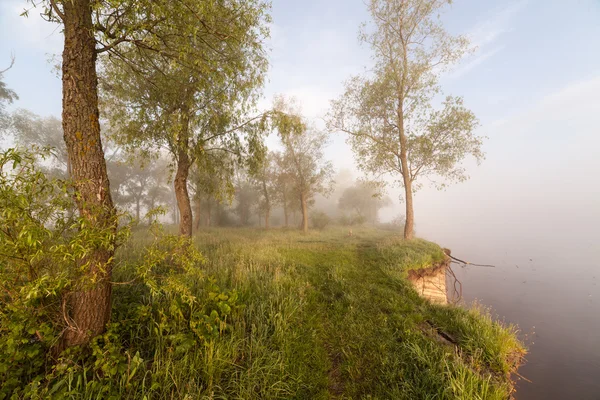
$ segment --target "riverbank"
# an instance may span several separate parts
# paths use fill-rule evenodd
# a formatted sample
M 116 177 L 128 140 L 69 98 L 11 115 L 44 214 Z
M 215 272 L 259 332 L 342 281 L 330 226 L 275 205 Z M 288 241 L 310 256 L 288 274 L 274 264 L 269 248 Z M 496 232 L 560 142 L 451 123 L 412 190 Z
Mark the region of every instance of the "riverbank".
M 179 256 L 171 250 L 172 239 L 157 240 L 142 232 L 118 251 L 114 280 L 125 284 L 115 286 L 112 322 L 107 333 L 94 341 L 90 351 L 65 358 L 44 377 L 36 390 L 43 398 L 60 398 L 175 398 L 312 399 L 348 398 L 439 399 L 508 399 L 514 389 L 510 378 L 525 350 L 516 337 L 515 327 L 499 325 L 485 309 L 466 309 L 432 303 L 418 295 L 408 278 L 408 273 L 443 263 L 445 255 L 438 245 L 422 240 L 403 241 L 395 232 L 355 229 L 351 237 L 341 228 L 304 235 L 293 230 L 213 229 L 196 234 L 194 242 L 200 254 Z
M 205 273 L 214 277 L 219 287 L 237 291 L 242 306 L 231 318 L 231 333 L 215 344 L 209 359 L 216 360 L 213 365 L 199 368 L 203 373 L 200 382 L 210 382 L 215 395 L 246 398 L 360 398 L 364 397 L 406 399 L 424 398 L 507 399 L 513 390 L 510 375 L 517 367 L 525 350 L 516 338 L 514 327 L 505 327 L 495 322 L 486 310 L 432 304 L 416 294 L 408 280 L 409 271 L 417 271 L 444 263 L 445 256 L 440 247 L 424 240 L 404 241 L 392 232 L 356 229 L 350 237 L 344 229 L 313 232 L 305 236 L 294 231 L 220 230 L 199 232 L 195 240 L 206 260 Z M 197 395 L 205 394 L 207 389 L 195 384 Z

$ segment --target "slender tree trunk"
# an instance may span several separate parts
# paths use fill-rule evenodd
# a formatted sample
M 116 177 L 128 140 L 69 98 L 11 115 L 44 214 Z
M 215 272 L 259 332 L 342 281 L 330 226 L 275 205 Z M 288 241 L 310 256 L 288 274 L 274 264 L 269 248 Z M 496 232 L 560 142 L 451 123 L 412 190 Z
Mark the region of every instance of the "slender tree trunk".
M 88 221 L 93 229 L 116 230 L 115 212 L 110 193 L 109 183 L 100 133 L 97 85 L 95 41 L 93 35 L 90 0 L 63 1 L 64 21 L 64 46 L 62 66 L 63 101 L 63 123 L 64 137 L 68 154 L 68 169 L 78 192 L 76 200 L 80 216 Z M 75 282 L 75 290 L 65 300 L 68 307 L 65 319 L 69 322 L 63 338 L 64 342 L 58 347 L 87 344 L 91 338 L 102 333 L 110 318 L 111 300 L 111 279 L 113 248 L 112 240 L 106 247 L 100 246 L 93 249 L 85 259 L 78 260 L 78 264 L 85 267 L 79 281 Z
M 206 226 L 209 227 L 211 226 L 211 202 L 209 199 L 207 202 L 207 213 L 206 222 Z
M 285 194 L 283 197 L 282 205 L 283 205 L 284 218 L 284 222 L 286 229 L 289 225 L 289 214 L 287 204 L 287 200 Z
M 268 205 L 265 211 L 265 228 L 267 231 L 270 227 L 270 208 Z
M 199 199 L 197 199 L 195 203 L 195 210 L 194 215 L 195 213 L 195 219 L 194 223 L 195 227 L 194 227 L 196 231 L 198 231 L 200 227 L 201 221 L 201 200 Z
M 409 177 L 408 184 L 405 184 L 405 190 L 406 212 L 406 216 L 404 232 L 404 239 L 412 239 L 414 235 L 414 219 L 413 202 L 412 183 Z
M 182 236 L 192 237 L 193 220 L 192 211 L 187 185 L 189 173 L 192 163 L 189 156 L 189 117 L 186 109 L 181 110 L 182 127 L 179 133 L 178 142 L 177 169 L 174 182 L 175 192 L 180 216 L 179 233 Z
M 405 191 L 406 217 L 405 221 L 404 234 L 404 239 L 412 239 L 413 237 L 414 216 L 413 207 L 412 181 L 408 164 L 407 147 L 408 146 L 404 126 L 403 109 L 399 108 L 398 113 L 400 137 L 400 155 L 403 180 Z
M 139 196 L 136 200 L 136 220 L 138 224 L 140 221 L 140 199 Z
M 268 230 L 269 228 L 270 211 L 271 207 L 268 188 L 267 187 L 266 180 L 263 179 L 262 182 L 263 190 L 263 194 L 265 197 L 265 229 Z
M 301 195 L 301 200 L 302 218 L 301 229 L 304 233 L 308 232 L 308 212 L 306 195 L 303 192 Z
M 180 218 L 179 227 L 179 235 L 192 237 L 192 212 L 187 185 L 187 180 L 191 164 L 187 152 L 188 151 L 180 150 L 178 158 L 176 175 L 174 185 Z

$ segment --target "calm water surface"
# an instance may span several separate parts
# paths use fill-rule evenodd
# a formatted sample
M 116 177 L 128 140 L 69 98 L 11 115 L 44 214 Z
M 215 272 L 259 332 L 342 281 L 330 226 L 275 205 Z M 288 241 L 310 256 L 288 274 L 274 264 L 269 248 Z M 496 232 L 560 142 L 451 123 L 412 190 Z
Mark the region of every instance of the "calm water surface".
M 483 268 L 472 266 L 461 268 L 453 263 L 453 269 L 463 285 L 463 298 L 466 303 L 477 301 L 491 307 L 494 313 L 507 322 L 519 324 L 521 336 L 529 348 L 526 364 L 518 371 L 533 383 L 518 381 L 516 399 L 521 400 L 574 399 L 581 400 L 600 400 L 600 237 L 575 238 L 541 241 L 521 237 L 499 241 L 479 243 L 474 237 L 466 241 L 448 237 L 435 239 L 435 234 L 428 237 L 451 249 L 454 255 L 467 261 L 488 264 L 494 264 L 497 268 Z

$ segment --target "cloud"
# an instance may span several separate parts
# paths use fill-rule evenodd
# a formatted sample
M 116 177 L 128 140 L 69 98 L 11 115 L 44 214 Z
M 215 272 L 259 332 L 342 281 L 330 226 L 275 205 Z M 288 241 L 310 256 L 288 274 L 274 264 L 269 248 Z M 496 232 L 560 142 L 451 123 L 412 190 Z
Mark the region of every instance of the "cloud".
M 502 35 L 511 31 L 511 24 L 515 15 L 523 9 L 527 5 L 527 0 L 521 0 L 510 4 L 502 8 L 497 9 L 493 11 L 491 16 L 479 22 L 466 34 L 475 50 L 474 54 L 464 58 L 458 68 L 448 74 L 448 78 L 455 79 L 461 77 L 497 54 L 506 46 L 496 44 Z
M 493 12 L 492 16 L 476 24 L 467 34 L 472 43 L 475 47 L 482 48 L 493 43 L 503 34 L 511 31 L 509 26 L 514 16 L 519 12 L 527 5 L 527 1 L 524 0 L 511 3 L 507 6 L 498 9 Z
M 458 78 L 466 74 L 502 50 L 505 46 L 499 46 L 490 50 L 474 56 L 469 58 L 469 61 L 463 63 L 456 69 L 449 72 L 447 76 L 450 78 Z

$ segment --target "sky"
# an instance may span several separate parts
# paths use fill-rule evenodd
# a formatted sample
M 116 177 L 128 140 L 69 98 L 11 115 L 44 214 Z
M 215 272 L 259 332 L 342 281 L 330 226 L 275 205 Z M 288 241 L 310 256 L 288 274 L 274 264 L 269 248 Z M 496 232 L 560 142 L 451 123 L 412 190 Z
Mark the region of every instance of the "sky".
M 474 111 L 481 123 L 478 133 L 487 137 L 484 146 L 487 158 L 480 167 L 467 160 L 470 181 L 449 187 L 443 193 L 426 186 L 415 195 L 416 234 L 436 238 L 459 237 L 466 241 L 488 236 L 494 240 L 538 237 L 549 246 L 556 241 L 556 232 L 600 239 L 600 134 L 600 0 L 527 0 L 507 1 L 455 0 L 442 17 L 449 32 L 468 36 L 478 50 L 441 78 L 443 93 L 463 96 L 466 105 Z M 276 93 L 297 97 L 305 114 L 318 123 L 327 112 L 330 100 L 342 94 L 344 80 L 361 73 L 371 64 L 370 50 L 358 42 L 358 25 L 370 19 L 363 0 L 273 0 L 271 35 L 269 42 L 271 64 L 262 105 L 267 106 Z M 61 53 L 62 39 L 59 28 L 42 20 L 34 9 L 28 18 L 18 16 L 27 4 L 24 0 L 0 0 L 0 70 L 9 63 L 11 53 L 16 57 L 15 67 L 5 74 L 5 82 L 21 96 L 15 106 L 29 109 L 39 114 L 61 116 L 61 84 L 50 60 Z M 330 139 L 326 154 L 338 170 L 348 169 L 356 172 L 352 154 L 342 134 L 333 134 Z M 382 219 L 390 219 L 403 211 L 397 189 L 389 190 L 397 205 L 385 211 Z

